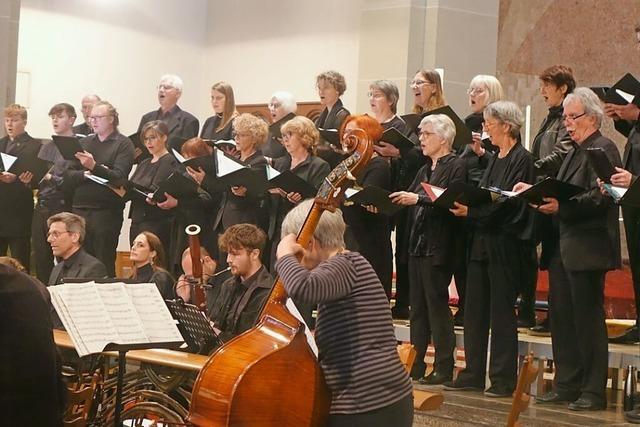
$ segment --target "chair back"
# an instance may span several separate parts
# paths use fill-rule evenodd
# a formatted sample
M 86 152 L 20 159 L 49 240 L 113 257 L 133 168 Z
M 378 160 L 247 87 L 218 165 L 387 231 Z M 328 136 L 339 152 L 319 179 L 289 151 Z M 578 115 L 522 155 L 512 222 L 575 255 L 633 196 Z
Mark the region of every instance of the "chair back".
M 64 427 L 86 427 L 96 391 L 97 388 L 101 381 L 101 376 L 96 372 L 92 378 L 90 383 L 86 385 L 80 383 L 77 385 L 78 389 L 73 386 L 67 389 L 67 408 L 64 417 Z
M 524 359 L 518 379 L 517 385 L 513 397 L 511 409 L 508 415 L 506 427 L 518 427 L 519 425 L 518 420 L 520 413 L 528 408 L 531 397 L 530 395 L 531 385 L 537 377 L 538 369 L 533 362 L 534 357 L 531 351 Z

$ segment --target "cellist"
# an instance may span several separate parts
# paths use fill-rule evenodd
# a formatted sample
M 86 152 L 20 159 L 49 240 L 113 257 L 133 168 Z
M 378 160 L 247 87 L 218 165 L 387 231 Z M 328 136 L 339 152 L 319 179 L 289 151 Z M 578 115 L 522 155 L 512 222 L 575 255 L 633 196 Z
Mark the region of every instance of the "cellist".
M 276 269 L 289 296 L 309 304 L 318 304 L 315 337 L 319 351 L 318 358 L 332 396 L 328 426 L 409 427 L 413 421 L 413 402 L 411 381 L 398 356 L 390 308 L 383 288 L 375 272 L 363 256 L 356 252 L 349 252 L 344 249 L 345 224 L 340 211 L 323 213 L 307 247 L 296 244 L 296 235 L 302 227 L 314 200 L 306 200 L 289 212 L 282 225 L 282 238 L 277 249 Z

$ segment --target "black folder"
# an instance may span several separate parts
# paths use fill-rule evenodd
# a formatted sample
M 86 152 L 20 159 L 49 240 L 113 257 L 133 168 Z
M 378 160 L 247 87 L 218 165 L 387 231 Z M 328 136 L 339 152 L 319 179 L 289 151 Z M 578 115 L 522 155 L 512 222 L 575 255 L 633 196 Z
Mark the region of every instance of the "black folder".
M 636 179 L 631 185 L 628 189 L 617 187 L 610 184 L 605 184 L 605 189 L 613 198 L 615 202 L 623 206 L 632 206 L 640 209 L 640 179 Z
M 215 157 L 212 155 L 207 155 L 205 156 L 201 156 L 186 160 L 182 163 L 186 168 L 187 166 L 197 171 L 200 167 L 208 175 L 215 176 L 216 168 Z
M 338 148 L 343 149 L 340 141 L 338 129 L 332 129 L 318 128 L 320 134 L 322 138 L 330 144 Z
M 422 183 L 422 186 L 428 196 L 435 205 L 445 209 L 453 208 L 455 201 L 466 206 L 472 207 L 491 202 L 492 200 L 491 194 L 488 190 L 480 188 L 461 182 L 454 182 L 445 189 L 434 186 L 427 183 Z
M 543 200 L 544 197 L 551 197 L 561 201 L 568 200 L 577 195 L 584 192 L 584 188 L 562 181 L 560 181 L 554 178 L 549 177 L 518 194 L 517 197 L 521 198 L 534 205 L 540 205 L 545 203 Z
M 629 103 L 633 103 L 640 106 L 640 83 L 634 76 L 627 72 L 622 78 L 606 91 L 603 101 L 606 103 L 621 105 L 625 105 Z M 624 93 L 626 96 L 632 98 L 631 100 L 625 98 Z
M 164 193 L 168 193 L 176 199 L 180 199 L 186 197 L 195 197 L 198 192 L 198 184 L 193 180 L 185 176 L 179 172 L 173 172 L 165 181 L 161 182 L 158 188 L 153 195 L 152 200 L 156 202 L 162 202 L 166 200 Z
M 380 213 L 388 216 L 392 216 L 396 213 L 404 208 L 405 206 L 393 203 L 389 197 L 392 192 L 376 186 L 369 186 L 359 190 L 355 190 L 349 189 L 345 195 L 352 193 L 346 200 L 364 206 L 371 205 L 377 208 Z
M 590 89 L 596 94 L 601 101 L 605 102 L 605 97 L 608 90 L 609 92 L 610 86 L 595 86 L 588 89 Z
M 600 179 L 606 183 L 610 183 L 611 176 L 616 173 L 615 167 L 613 165 L 603 149 L 599 147 L 589 148 L 586 151 L 588 160 L 591 166 L 594 170 Z
M 51 164 L 37 157 L 25 156 L 19 156 L 11 168 L 8 171 L 18 176 L 24 172 L 30 172 L 34 175 L 30 183 L 34 184 L 39 183 L 51 168 Z
M 267 176 L 271 179 L 268 180 L 268 188 L 280 188 L 286 192 L 289 193 L 293 192 L 301 195 L 303 199 L 315 197 L 318 190 L 312 185 L 289 170 L 279 173 L 276 177 L 270 178 L 272 175 L 267 172 Z M 270 170 L 273 172 L 272 168 Z
M 147 148 L 144 144 L 141 139 L 140 132 L 135 133 L 128 136 L 128 137 L 132 142 L 135 148 L 141 149 L 141 154 L 135 159 L 135 163 L 141 163 L 144 159 L 152 157 Z
M 421 115 L 413 113 L 409 114 L 403 115 L 401 117 L 405 122 L 409 128 L 417 134 L 419 133 L 419 125 L 423 117 L 422 115 Z
M 72 161 L 77 160 L 75 156 L 76 153 L 85 151 L 80 142 L 78 138 L 74 136 L 72 137 L 66 136 L 52 135 L 53 142 L 58 148 L 61 154 L 64 159 Z
M 453 122 L 456 129 L 456 135 L 453 142 L 453 147 L 457 150 L 463 148 L 468 144 L 472 143 L 472 132 L 466 125 L 462 119 L 458 116 L 450 106 L 447 105 L 427 112 L 421 117 L 437 114 L 446 114 Z
M 268 188 L 266 175 L 264 169 L 255 169 L 250 167 L 244 162 L 234 157 L 227 154 L 221 150 L 215 150 L 216 184 L 216 189 L 221 190 L 225 190 L 231 187 L 243 186 L 252 194 L 261 194 Z
M 383 132 L 381 140 L 390 144 L 391 144 L 400 150 L 409 149 L 415 147 L 415 144 L 408 138 L 393 126 Z

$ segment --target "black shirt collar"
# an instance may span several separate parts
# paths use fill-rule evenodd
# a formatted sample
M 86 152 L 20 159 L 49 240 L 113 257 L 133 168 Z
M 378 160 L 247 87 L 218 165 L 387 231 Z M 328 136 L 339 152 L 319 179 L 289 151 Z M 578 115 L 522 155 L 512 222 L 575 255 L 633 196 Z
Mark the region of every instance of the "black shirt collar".
M 136 277 L 135 275 L 136 280 L 145 281 L 149 281 L 153 275 L 154 274 L 154 270 L 150 262 L 141 267 L 136 270 Z
M 82 247 L 81 247 L 73 254 L 68 258 L 63 261 L 63 269 L 67 270 L 71 268 L 78 260 L 80 257 L 80 253 L 84 251 Z
M 256 272 L 244 281 L 243 282 L 240 276 L 235 277 L 234 281 L 236 285 L 240 285 L 248 289 L 252 287 L 254 283 L 258 281 L 258 277 L 265 271 L 265 268 L 263 264 Z M 260 286 L 260 283 L 258 283 L 258 286 Z

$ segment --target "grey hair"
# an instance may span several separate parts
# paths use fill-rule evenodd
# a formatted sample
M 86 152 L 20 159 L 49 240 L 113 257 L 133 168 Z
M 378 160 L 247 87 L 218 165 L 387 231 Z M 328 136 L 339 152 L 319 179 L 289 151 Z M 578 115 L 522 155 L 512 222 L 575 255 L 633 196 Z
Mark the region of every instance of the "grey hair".
M 369 89 L 375 89 L 379 90 L 383 93 L 385 97 L 391 104 L 391 109 L 394 114 L 397 112 L 397 105 L 399 98 L 399 91 L 397 85 L 393 82 L 389 80 L 376 80 L 369 85 Z
M 334 212 L 324 211 L 321 216 L 317 226 L 314 232 L 313 237 L 323 249 L 337 249 L 345 247 L 344 239 L 344 235 L 346 227 L 342 213 L 338 208 Z M 313 199 L 308 199 L 301 202 L 288 213 L 282 223 L 282 236 L 299 233 L 311 209 L 314 201 Z
M 509 125 L 509 135 L 516 140 L 520 135 L 520 131 L 524 123 L 524 116 L 521 110 L 515 103 L 508 101 L 498 101 L 490 104 L 484 109 L 483 116 L 485 120 L 490 117 L 494 118 L 503 123 Z
M 173 87 L 178 90 L 178 92 L 182 93 L 183 87 L 183 82 L 181 78 L 179 76 L 170 74 L 164 74 L 160 79 L 160 84 L 164 83 L 168 83 L 169 84 Z
M 596 119 L 596 126 L 599 130 L 604 117 L 604 112 L 600 101 L 597 95 L 592 90 L 587 87 L 576 87 L 574 91 L 566 96 L 563 102 L 563 107 L 572 102 L 578 102 L 584 107 L 585 114 Z
M 62 212 L 52 216 L 47 219 L 47 227 L 50 227 L 52 223 L 56 222 L 60 222 L 64 223 L 67 231 L 73 233 L 79 233 L 79 242 L 81 245 L 84 241 L 86 233 L 86 223 L 84 218 L 78 215 L 68 212 Z
M 436 134 L 447 142 L 447 146 L 449 150 L 452 148 L 456 133 L 455 125 L 451 118 L 444 114 L 435 114 L 424 117 L 418 126 L 421 129 L 428 124 L 432 124 L 433 132 Z
M 271 99 L 275 98 L 275 99 L 279 101 L 283 109 L 288 113 L 295 113 L 297 109 L 297 105 L 296 101 L 294 97 L 290 92 L 284 91 L 277 91 L 272 94 Z

